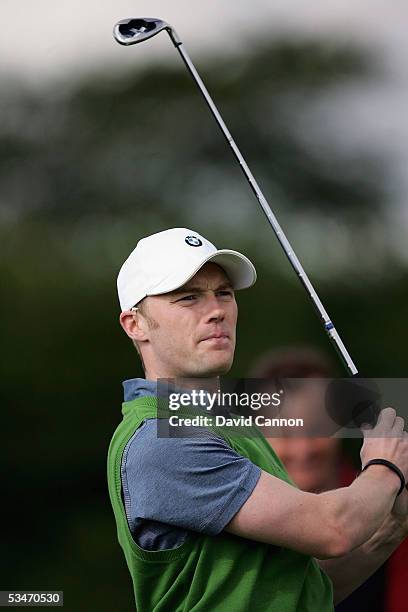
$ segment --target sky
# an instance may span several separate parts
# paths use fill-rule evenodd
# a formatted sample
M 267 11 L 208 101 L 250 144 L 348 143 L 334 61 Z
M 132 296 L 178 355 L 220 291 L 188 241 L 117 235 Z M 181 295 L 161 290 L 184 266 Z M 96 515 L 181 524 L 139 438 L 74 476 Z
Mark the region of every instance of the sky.
M 407 5 L 405 0 L 395 0 L 389 3 L 376 0 L 330 0 L 326 3 L 311 3 L 307 0 L 239 0 L 195 2 L 191 0 L 161 1 L 113 0 L 0 0 L 0 13 L 2 35 L 0 41 L 0 69 L 23 76 L 34 84 L 52 78 L 83 73 L 95 66 L 115 67 L 124 64 L 149 62 L 154 56 L 169 57 L 167 41 L 157 39 L 147 47 L 139 48 L 137 58 L 115 43 L 111 35 L 113 24 L 120 19 L 136 16 L 160 17 L 173 25 L 189 48 L 191 53 L 215 52 L 219 49 L 235 49 L 245 44 L 250 46 L 254 37 L 262 34 L 274 36 L 286 31 L 311 35 L 338 36 L 374 46 L 383 51 L 385 60 L 393 63 L 392 69 L 406 74 L 408 70 L 402 63 L 408 49 L 406 31 Z
M 296 36 L 318 37 L 361 45 L 374 52 L 383 76 L 373 83 L 343 88 L 309 110 L 308 124 L 314 126 L 312 136 L 316 147 L 320 146 L 319 138 L 333 138 L 346 154 L 362 148 L 373 150 L 388 158 L 394 191 L 393 203 L 399 211 L 401 223 L 396 224 L 395 231 L 405 234 L 408 229 L 408 174 L 405 170 L 408 166 L 408 42 L 407 29 L 408 5 L 406 0 L 381 1 L 377 0 L 329 0 L 325 3 L 302 0 L 207 0 L 203 2 L 188 0 L 165 1 L 161 0 L 57 0 L 0 0 L 0 15 L 2 34 L 0 41 L 0 75 L 11 75 L 37 89 L 62 88 L 96 70 L 114 74 L 127 68 L 139 69 L 152 61 L 180 62 L 166 36 L 158 36 L 146 45 L 125 49 L 113 40 L 112 29 L 115 22 L 126 17 L 148 16 L 159 17 L 172 24 L 182 39 L 197 65 L 207 55 L 215 56 L 218 52 L 231 53 L 246 46 L 250 49 L 256 37 L 277 37 L 289 33 Z M 404 236 L 402 243 L 406 246 L 408 259 L 408 243 Z M 323 123 L 326 127 L 323 134 L 318 129 Z

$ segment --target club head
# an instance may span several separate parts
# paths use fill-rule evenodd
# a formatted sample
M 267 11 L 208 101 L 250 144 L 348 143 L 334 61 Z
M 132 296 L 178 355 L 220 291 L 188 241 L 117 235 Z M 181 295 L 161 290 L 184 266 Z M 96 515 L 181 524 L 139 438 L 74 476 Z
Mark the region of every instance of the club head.
M 165 22 L 159 19 L 153 18 L 130 18 L 119 21 L 114 27 L 113 34 L 117 42 L 122 45 L 131 45 L 142 42 L 156 35 L 164 29 L 171 30 L 171 27 Z

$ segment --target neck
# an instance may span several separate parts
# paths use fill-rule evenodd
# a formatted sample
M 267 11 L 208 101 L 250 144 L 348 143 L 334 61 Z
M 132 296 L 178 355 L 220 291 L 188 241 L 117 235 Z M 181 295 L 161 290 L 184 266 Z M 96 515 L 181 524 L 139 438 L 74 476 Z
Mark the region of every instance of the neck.
M 160 379 L 168 379 L 174 381 L 174 385 L 178 388 L 188 391 L 195 389 L 203 389 L 210 392 L 216 392 L 220 387 L 220 376 L 218 375 L 206 377 L 193 377 L 190 375 L 180 376 L 161 373 L 159 374 L 148 369 L 145 373 L 145 379 L 149 381 L 156 382 Z

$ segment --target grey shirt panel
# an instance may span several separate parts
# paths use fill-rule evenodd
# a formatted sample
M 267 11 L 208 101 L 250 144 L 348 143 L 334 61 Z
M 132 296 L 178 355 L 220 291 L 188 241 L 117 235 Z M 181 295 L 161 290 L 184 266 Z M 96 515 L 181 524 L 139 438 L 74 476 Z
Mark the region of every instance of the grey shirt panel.
M 123 454 L 121 470 L 124 500 L 129 526 L 133 536 L 138 545 L 147 550 L 160 550 L 174 548 L 182 544 L 190 531 L 196 531 L 214 536 L 223 529 L 249 497 L 260 477 L 261 469 L 244 457 L 235 452 L 222 438 L 207 430 L 196 428 L 194 437 L 157 438 L 157 419 L 146 419 L 129 441 Z M 154 382 L 141 379 L 133 379 L 124 383 L 126 401 L 156 393 Z

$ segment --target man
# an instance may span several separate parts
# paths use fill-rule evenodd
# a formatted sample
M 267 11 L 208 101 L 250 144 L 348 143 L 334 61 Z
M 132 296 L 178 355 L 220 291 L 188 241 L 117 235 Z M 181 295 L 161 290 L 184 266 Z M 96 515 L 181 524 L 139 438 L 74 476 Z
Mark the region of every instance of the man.
M 165 611 L 255 610 L 285 612 L 297 610 L 326 612 L 333 609 L 333 583 L 335 602 L 344 598 L 376 569 L 408 533 L 408 493 L 403 488 L 408 472 L 408 436 L 403 432 L 404 422 L 390 407 L 382 411 L 375 429 L 365 428 L 361 455 L 363 466 L 373 459 L 383 459 L 387 465 L 371 465 L 348 487 L 318 494 L 301 491 L 295 487 L 265 437 L 235 437 L 227 431 L 203 431 L 200 436 L 161 438 L 156 435 L 157 416 L 156 381 L 161 378 L 211 378 L 227 373 L 233 363 L 237 314 L 234 290 L 250 287 L 257 279 L 253 264 L 239 252 L 220 250 L 192 230 L 176 228 L 142 239 L 119 271 L 118 286 L 121 325 L 140 353 L 146 379 L 126 381 L 122 420 L 111 441 L 108 459 L 109 492 L 117 524 L 118 535 L 132 578 L 138 612 Z

